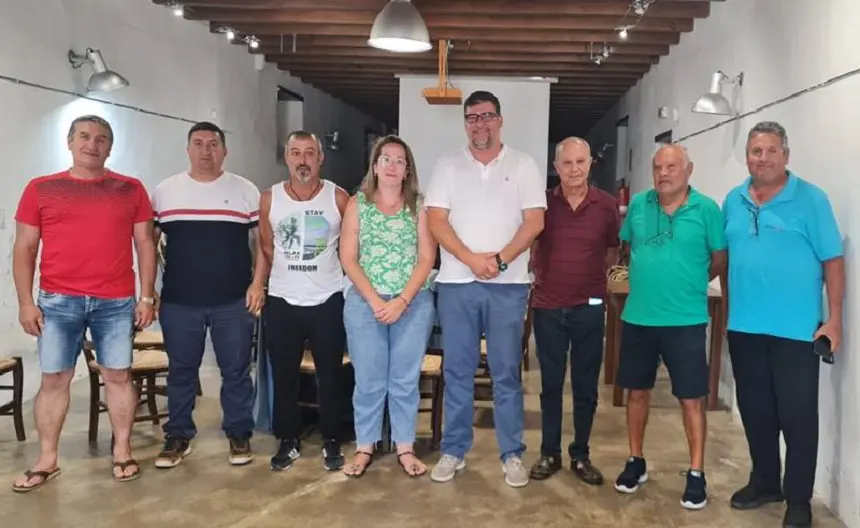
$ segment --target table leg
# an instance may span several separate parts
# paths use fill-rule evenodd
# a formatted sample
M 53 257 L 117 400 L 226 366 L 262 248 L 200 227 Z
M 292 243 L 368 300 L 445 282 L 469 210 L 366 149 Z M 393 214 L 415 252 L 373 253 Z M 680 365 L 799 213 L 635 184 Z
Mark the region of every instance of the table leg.
M 609 385 L 614 384 L 615 364 L 614 348 L 615 346 L 615 330 L 617 325 L 618 313 L 616 309 L 614 300 L 610 294 L 607 304 L 605 332 L 604 355 L 604 384 Z
M 709 392 L 707 404 L 708 410 L 717 410 L 719 407 L 719 388 L 721 365 L 723 335 L 725 323 L 722 314 L 722 304 L 720 300 L 716 300 L 713 304 L 713 312 L 711 320 L 711 329 L 709 359 Z
M 613 365 L 612 375 L 613 391 L 613 406 L 618 407 L 623 406 L 624 390 L 617 383 L 617 373 L 619 362 L 621 339 L 621 330 L 622 324 L 620 320 L 620 315 L 623 311 L 624 306 L 626 299 L 619 296 L 614 298 L 616 312 L 615 323 L 613 329 L 612 361 Z

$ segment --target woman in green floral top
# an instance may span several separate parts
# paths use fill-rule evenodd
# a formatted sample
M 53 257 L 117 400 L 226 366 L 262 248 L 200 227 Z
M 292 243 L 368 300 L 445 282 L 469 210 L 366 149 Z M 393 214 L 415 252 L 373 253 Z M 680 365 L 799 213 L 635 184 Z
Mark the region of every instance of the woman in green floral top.
M 370 167 L 359 192 L 351 198 L 344 215 L 340 243 L 340 258 L 345 273 L 352 283 L 346 295 L 344 317 L 350 357 L 355 371 L 355 385 L 353 398 L 356 445 L 355 459 L 343 469 L 348 476 L 361 477 L 372 461 L 374 445 L 381 439 L 384 406 L 387 396 L 393 437 L 397 447 L 398 461 L 409 476 L 421 476 L 427 468 L 415 455 L 413 448 L 419 401 L 419 379 L 421 367 L 435 316 L 432 294 L 428 289 L 428 278 L 435 259 L 436 245 L 427 228 L 425 212 L 420 202 L 415 164 L 411 151 L 403 140 L 395 136 L 387 136 L 378 140 L 373 149 Z

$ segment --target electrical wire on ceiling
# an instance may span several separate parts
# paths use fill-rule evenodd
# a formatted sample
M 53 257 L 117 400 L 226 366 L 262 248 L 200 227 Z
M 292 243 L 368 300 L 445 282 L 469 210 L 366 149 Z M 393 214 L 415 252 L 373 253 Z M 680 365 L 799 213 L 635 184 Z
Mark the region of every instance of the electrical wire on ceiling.
M 860 67 L 857 68 L 831 78 L 823 82 L 795 92 L 779 99 L 764 104 L 754 109 L 719 122 L 706 128 L 702 129 L 679 138 L 676 142 L 681 142 L 721 127 L 731 123 L 759 113 L 767 109 L 772 107 L 821 89 L 854 76 L 860 74 Z

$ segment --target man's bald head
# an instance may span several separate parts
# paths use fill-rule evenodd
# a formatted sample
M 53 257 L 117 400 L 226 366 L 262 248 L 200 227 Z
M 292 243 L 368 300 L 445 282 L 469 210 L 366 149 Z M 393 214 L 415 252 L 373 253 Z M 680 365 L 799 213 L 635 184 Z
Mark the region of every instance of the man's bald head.
M 586 140 L 578 137 L 569 137 L 558 143 L 555 152 L 554 166 L 559 176 L 562 189 L 565 193 L 580 192 L 587 187 L 592 160 L 590 146 Z
M 564 152 L 565 149 L 574 148 L 584 148 L 586 152 L 590 155 L 591 150 L 590 145 L 585 139 L 578 137 L 568 137 L 558 143 L 555 150 L 555 159 L 558 160 L 560 155 Z
M 654 187 L 660 195 L 672 196 L 686 192 L 693 169 L 693 164 L 690 160 L 686 148 L 678 144 L 669 144 L 659 147 L 653 157 L 653 173 Z

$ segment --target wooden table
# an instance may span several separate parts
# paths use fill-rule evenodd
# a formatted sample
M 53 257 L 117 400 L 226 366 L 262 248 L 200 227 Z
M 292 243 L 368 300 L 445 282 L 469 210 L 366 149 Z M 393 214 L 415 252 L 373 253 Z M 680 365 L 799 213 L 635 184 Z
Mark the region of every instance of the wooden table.
M 613 406 L 623 406 L 623 396 L 624 390 L 614 382 L 618 366 L 621 336 L 621 321 L 620 317 L 629 292 L 629 283 L 625 281 L 609 281 L 607 289 L 609 299 L 607 307 L 607 316 L 605 332 L 604 366 L 604 383 L 608 385 L 614 385 L 613 396 Z M 722 311 L 722 293 L 714 288 L 708 287 L 708 307 L 711 326 L 709 344 L 709 393 L 707 399 L 707 410 L 714 410 L 719 409 L 719 382 L 721 367 L 722 343 L 725 324 Z

